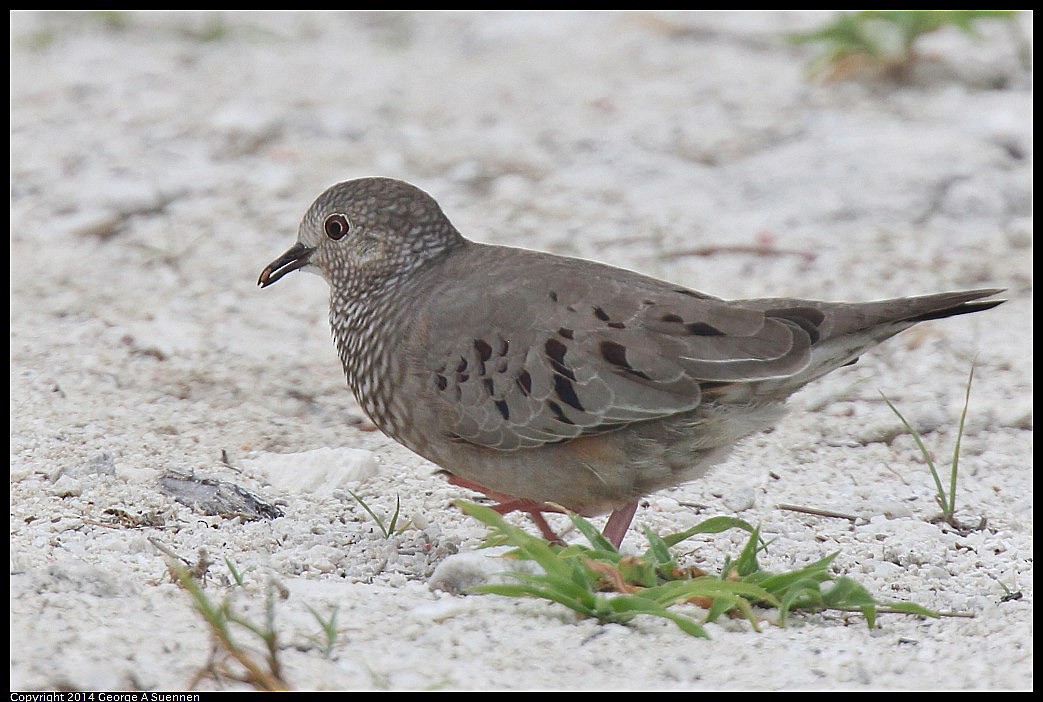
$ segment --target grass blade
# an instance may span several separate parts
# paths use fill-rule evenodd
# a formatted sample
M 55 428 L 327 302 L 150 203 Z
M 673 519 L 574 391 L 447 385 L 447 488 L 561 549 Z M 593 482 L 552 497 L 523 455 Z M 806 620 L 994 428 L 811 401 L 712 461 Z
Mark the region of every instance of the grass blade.
M 578 514 L 569 513 L 569 518 L 596 551 L 612 554 L 618 557 L 620 552 L 603 536 L 601 532 L 588 521 Z
M 813 580 L 809 579 L 794 583 L 782 598 L 779 608 L 779 624 L 784 626 L 789 613 L 793 608 L 804 609 L 812 609 L 820 607 L 822 598 L 819 583 Z
M 944 512 L 947 506 L 947 501 L 946 494 L 933 460 L 918 431 L 911 426 L 911 425 L 900 412 L 882 392 L 879 393 L 887 405 L 900 420 L 908 432 L 913 438 L 925 460 L 936 485 L 937 492 L 936 499 L 939 503 Z
M 349 489 L 348 492 L 356 501 L 371 517 L 377 525 L 386 539 L 390 534 L 382 518 L 375 513 L 362 498 Z
M 753 529 L 751 534 L 738 558 L 734 563 L 734 567 L 737 573 L 740 577 L 744 577 L 756 572 L 760 569 L 756 557 L 761 548 L 760 544 L 759 527 Z
M 393 514 L 389 522 L 387 536 L 389 536 L 396 533 L 396 527 L 400 512 L 400 499 L 399 495 L 396 495 L 396 506 Z
M 880 604 L 892 611 L 917 615 L 930 618 L 939 618 L 942 616 L 939 612 L 932 610 L 911 602 L 888 602 Z
M 494 594 L 509 597 L 517 597 L 522 596 L 549 600 L 563 605 L 582 615 L 591 617 L 595 616 L 595 610 L 592 604 L 585 603 L 581 600 L 570 597 L 561 591 L 549 586 L 541 586 L 537 583 L 492 583 L 477 586 L 471 589 L 472 592 Z
M 733 528 L 738 528 L 753 534 L 754 527 L 742 519 L 726 516 L 719 516 L 707 519 L 695 526 L 685 531 L 667 535 L 662 537 L 662 541 L 668 546 L 673 546 L 682 541 L 687 539 L 696 534 L 707 533 L 720 533 Z
M 688 617 L 671 612 L 664 607 L 637 595 L 619 595 L 609 600 L 609 605 L 613 610 L 622 614 L 641 613 L 660 617 L 671 621 L 683 631 L 693 636 L 704 638 L 710 638 L 705 630 L 694 620 Z
M 572 575 L 572 569 L 565 560 L 559 558 L 552 546 L 544 540 L 529 534 L 523 530 L 510 524 L 503 516 L 489 507 L 465 501 L 457 501 L 456 505 L 465 513 L 506 535 L 526 559 L 535 561 L 547 574 L 569 579 Z
M 832 578 L 827 569 L 841 552 L 837 551 L 830 555 L 798 570 L 777 574 L 770 574 L 763 578 L 758 578 L 755 582 L 764 589 L 777 595 L 793 587 L 797 582 L 807 579 L 813 580 L 817 583 L 823 582 Z
M 972 364 L 967 383 L 965 394 L 965 403 L 961 414 L 953 455 L 950 473 L 950 486 L 948 507 L 943 509 L 951 519 L 955 512 L 956 493 L 958 470 L 958 466 L 961 442 L 964 432 L 965 422 L 969 407 L 969 403 L 971 388 L 974 376 L 974 365 Z

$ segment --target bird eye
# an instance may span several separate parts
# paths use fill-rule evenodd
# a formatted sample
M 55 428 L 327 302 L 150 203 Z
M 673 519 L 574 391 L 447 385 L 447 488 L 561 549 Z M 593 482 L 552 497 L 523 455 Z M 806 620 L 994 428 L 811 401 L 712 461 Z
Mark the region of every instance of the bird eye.
M 332 240 L 340 240 L 347 234 L 350 229 L 350 224 L 346 216 L 340 213 L 330 214 L 325 220 L 324 225 L 325 234 Z

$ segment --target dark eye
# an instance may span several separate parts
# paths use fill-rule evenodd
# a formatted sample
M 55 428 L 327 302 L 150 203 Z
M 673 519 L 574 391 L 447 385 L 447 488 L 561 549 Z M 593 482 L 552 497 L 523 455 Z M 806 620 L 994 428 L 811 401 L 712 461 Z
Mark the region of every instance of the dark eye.
M 340 240 L 347 234 L 350 229 L 350 224 L 346 216 L 340 213 L 330 214 L 325 220 L 324 227 L 325 234 L 332 240 Z

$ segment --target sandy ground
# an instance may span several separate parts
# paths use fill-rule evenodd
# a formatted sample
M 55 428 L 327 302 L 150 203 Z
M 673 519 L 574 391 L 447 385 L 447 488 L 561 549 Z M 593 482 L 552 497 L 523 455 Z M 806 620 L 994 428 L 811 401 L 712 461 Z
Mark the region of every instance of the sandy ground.
M 54 14 L 14 13 L 11 18 L 11 688 L 210 689 L 237 684 L 196 677 L 211 653 L 209 635 L 184 592 L 170 582 L 158 544 L 191 562 L 208 553 L 207 593 L 260 621 L 268 582 L 281 584 L 275 611 L 285 680 L 298 689 L 989 689 L 1032 688 L 1032 78 L 1018 52 L 1031 46 L 1031 20 L 983 27 L 980 40 L 945 31 L 923 41 L 926 58 L 909 83 L 808 81 L 805 69 L 813 49 L 788 46 L 780 35 L 827 19 L 819 14 Z M 1010 303 L 987 313 L 921 325 L 794 397 L 792 414 L 774 431 L 750 438 L 708 479 L 648 497 L 635 520 L 665 533 L 717 514 L 738 514 L 775 540 L 761 562 L 771 570 L 807 563 L 839 549 L 835 571 L 859 579 L 873 594 L 976 616 L 930 620 L 887 614 L 873 631 L 858 617 L 824 613 L 754 633 L 742 620 L 709 625 L 712 641 L 689 638 L 669 623 L 641 617 L 628 627 L 580 621 L 556 605 L 434 590 L 460 585 L 491 562 L 474 555 L 485 530 L 449 505 L 469 493 L 447 486 L 431 466 L 367 427 L 345 384 L 327 329 L 325 283 L 300 274 L 262 292 L 254 286 L 260 269 L 293 242 L 299 217 L 317 193 L 334 182 L 367 174 L 405 178 L 432 192 L 461 231 L 477 240 L 539 248 L 629 267 L 724 297 L 790 296 L 858 300 L 977 287 L 1007 287 Z M 933 483 L 913 444 L 878 396 L 882 390 L 915 422 L 946 465 L 972 360 L 977 366 L 961 464 L 958 516 L 986 527 L 961 533 L 934 523 Z M 280 507 L 283 517 L 253 521 L 200 513 L 164 491 L 172 472 L 233 483 Z M 713 567 L 739 548 L 740 534 L 692 539 L 687 561 Z M 412 528 L 386 540 L 347 490 L 389 515 L 398 497 Z M 759 244 L 816 255 L 690 254 L 697 247 Z M 338 611 L 336 643 L 325 656 L 309 606 L 323 616 Z M 854 522 L 780 510 L 780 502 L 853 514 Z M 233 587 L 225 558 L 244 574 L 244 587 Z M 623 548 L 644 549 L 636 529 Z

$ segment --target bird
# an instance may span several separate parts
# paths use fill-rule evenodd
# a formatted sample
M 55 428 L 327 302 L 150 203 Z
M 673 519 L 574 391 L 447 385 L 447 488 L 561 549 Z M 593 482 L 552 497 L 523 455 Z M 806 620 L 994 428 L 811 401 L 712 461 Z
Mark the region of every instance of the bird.
M 545 539 L 558 540 L 542 514 L 567 511 L 590 517 L 610 513 L 602 534 L 618 549 L 643 496 L 701 478 L 742 439 L 773 426 L 784 416 L 786 399 L 809 382 L 855 361 L 868 349 L 917 323 L 988 310 L 1005 301 L 993 299 L 1003 288 L 958 291 L 857 303 L 778 298 L 724 300 L 677 284 L 593 261 L 471 241 L 457 230 L 431 195 L 404 181 L 380 176 L 338 182 L 323 192 L 304 213 L 295 244 L 262 270 L 257 285 L 266 288 L 296 269 L 321 275 L 330 286 L 329 323 L 347 382 L 363 412 L 383 433 L 441 468 L 451 483 L 483 493 L 496 501 L 497 512 L 528 512 Z

